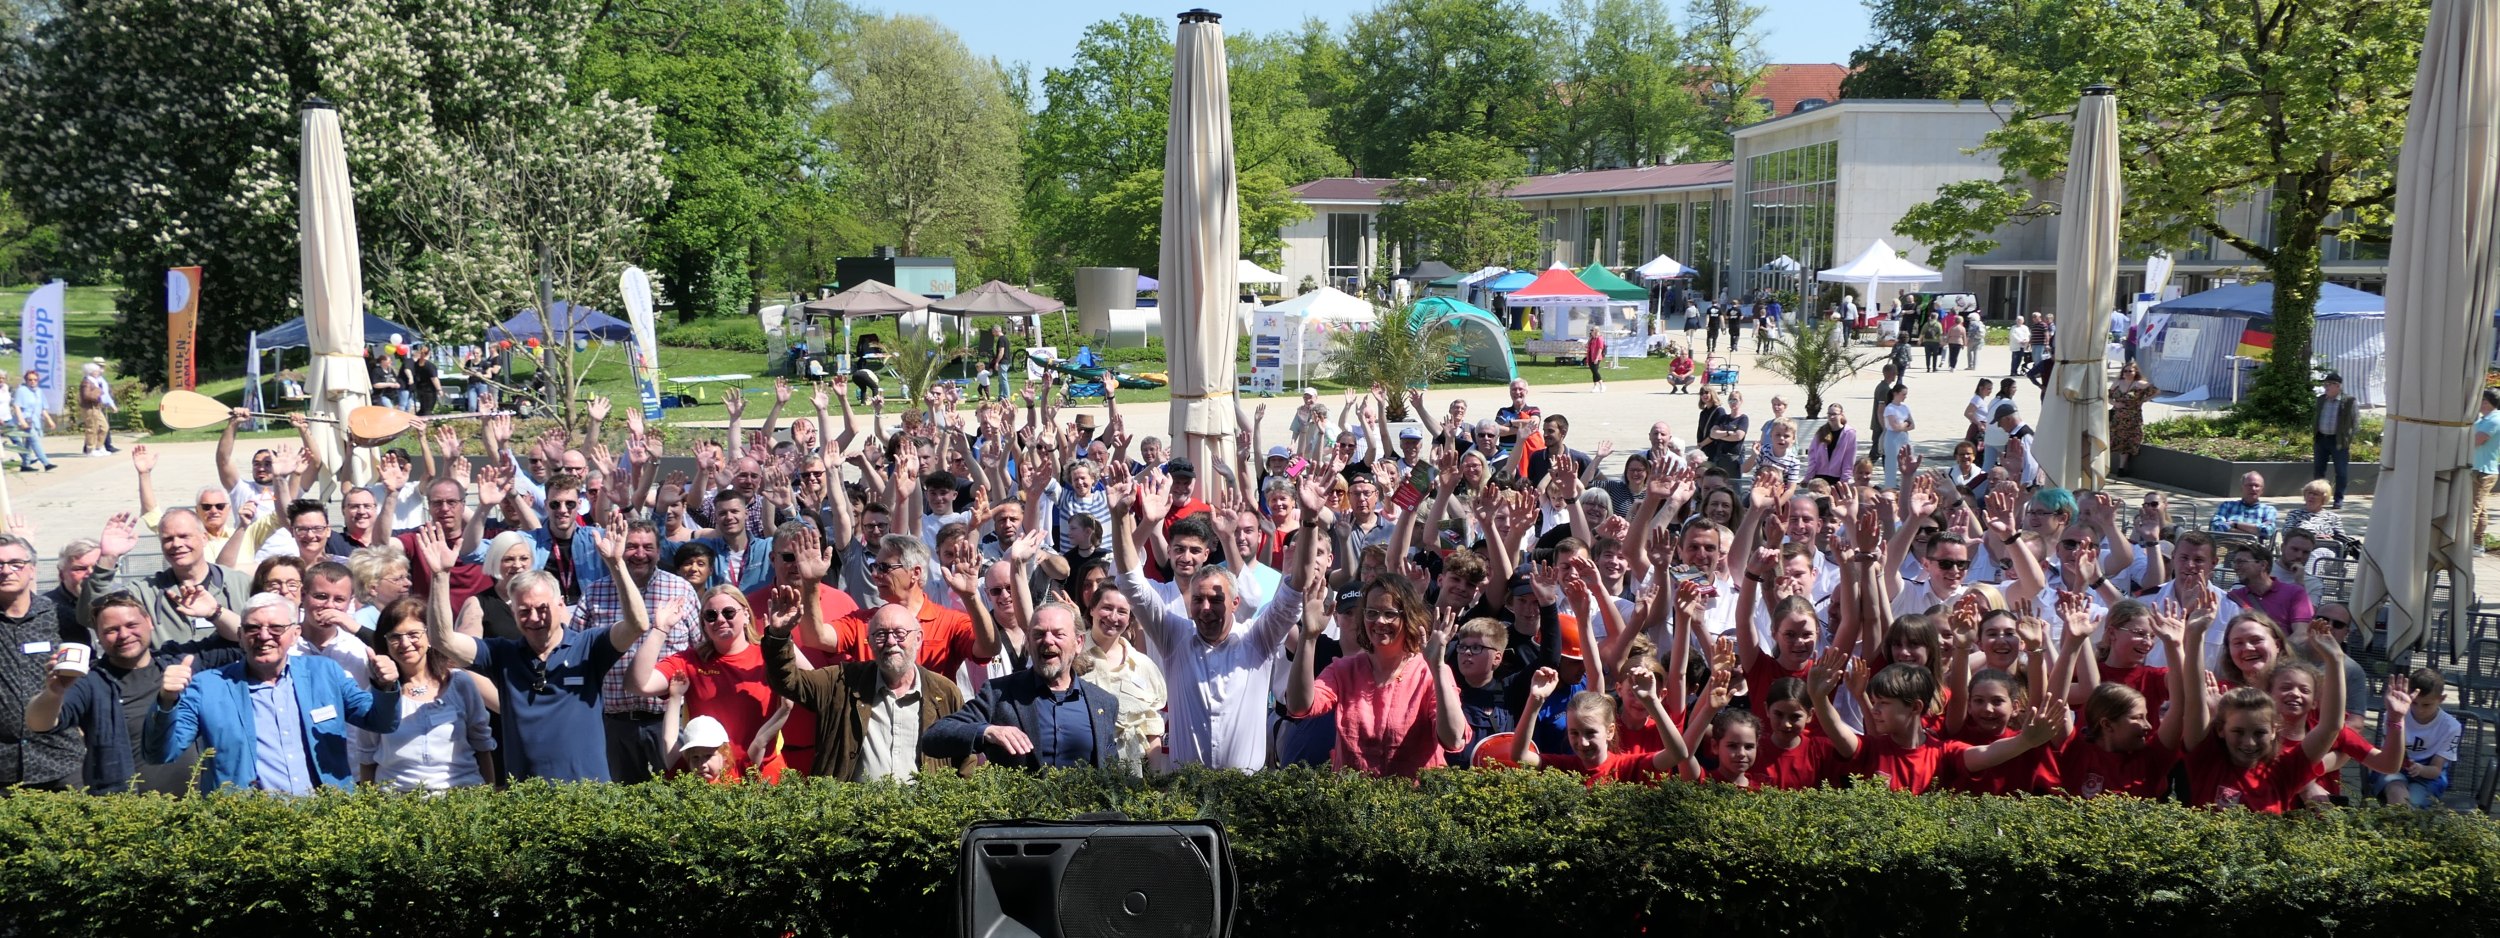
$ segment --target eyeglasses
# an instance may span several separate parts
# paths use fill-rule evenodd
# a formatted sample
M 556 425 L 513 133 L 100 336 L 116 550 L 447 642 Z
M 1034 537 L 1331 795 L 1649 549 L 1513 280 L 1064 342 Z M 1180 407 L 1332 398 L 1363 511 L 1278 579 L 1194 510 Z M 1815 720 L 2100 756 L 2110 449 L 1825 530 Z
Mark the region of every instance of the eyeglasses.
M 200 511 L 224 511 L 230 509 L 230 503 L 226 502 L 221 502 L 217 503 L 199 503 L 194 507 Z
M 295 623 L 270 624 L 266 623 L 245 623 L 238 628 L 239 633 L 245 635 L 280 635 L 296 627 Z
M 2060 543 L 2061 548 L 2065 550 L 2076 550 L 2090 545 L 2089 541 L 2078 539 L 2062 539 Z
M 422 631 L 393 632 L 385 636 L 386 643 L 399 644 L 416 642 L 424 638 L 426 634 Z
M 740 609 L 735 606 L 718 609 L 706 609 L 701 614 L 702 621 L 707 623 L 724 620 L 734 620 L 740 615 Z
M 868 636 L 872 642 L 887 644 L 894 644 L 902 642 L 919 633 L 919 629 L 882 629 L 869 631 Z
M 1972 565 L 1970 560 L 1964 559 L 1939 559 L 1930 560 L 1941 570 L 1968 570 Z
M 303 525 L 293 526 L 289 529 L 298 536 L 313 536 L 325 534 L 332 528 L 326 523 L 318 525 Z
M 1478 643 L 1461 643 L 1458 647 L 1458 652 L 1461 656 L 1489 653 L 1493 650 L 1490 646 Z
M 912 569 L 914 565 L 900 562 L 889 563 L 885 562 L 873 562 L 867 565 L 870 574 L 881 574 L 903 570 Z
M 535 693 L 549 693 L 552 689 L 547 682 L 548 675 L 545 662 L 541 659 L 531 658 L 528 663 L 533 683 L 530 689 Z
M 18 571 L 25 570 L 34 566 L 36 562 L 30 559 L 20 559 L 10 560 L 0 559 L 0 571 Z

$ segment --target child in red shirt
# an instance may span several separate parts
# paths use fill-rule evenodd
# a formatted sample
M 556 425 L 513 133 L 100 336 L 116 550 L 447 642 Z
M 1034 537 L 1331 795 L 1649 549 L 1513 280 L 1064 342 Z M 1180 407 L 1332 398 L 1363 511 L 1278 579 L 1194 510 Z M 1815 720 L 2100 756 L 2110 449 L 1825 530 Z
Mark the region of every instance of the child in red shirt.
M 2340 727 L 2327 755 L 2319 760 L 2323 775 L 2301 793 L 2304 801 L 2328 801 L 2341 793 L 2340 770 L 2347 761 L 2358 761 L 2371 771 L 2387 774 L 2400 767 L 2404 756 L 2400 749 L 2380 749 L 2346 724 Z M 2313 729 L 2327 716 L 2315 705 L 2317 689 L 2325 680 L 2317 667 L 2295 657 L 2288 657 L 2276 663 L 2267 676 L 2268 690 L 2285 725 Z M 2286 751 L 2302 746 L 2302 738 L 2292 737 L 2283 741 Z M 2391 693 L 2388 699 L 2410 703 L 2410 697 Z M 2400 715 L 2403 707 L 2383 711 Z
M 2168 668 L 2143 663 L 2157 646 L 2156 616 L 2150 606 L 2133 598 L 2112 604 L 2100 629 L 2103 638 L 2097 657 L 2087 656 L 2082 660 L 2077 680 L 2066 690 L 2070 703 L 2080 708 L 2102 683 L 2115 683 L 2134 689 L 2145 701 L 2149 719 L 2161 720 L 2171 699 Z M 2069 635 L 2073 634 L 2073 620 L 2069 620 Z
M 2107 679 L 2090 689 L 2083 699 L 2083 729 L 2058 749 L 2058 788 L 2079 798 L 2098 798 L 2102 795 L 2133 795 L 2137 798 L 2158 798 L 2170 788 L 2170 768 L 2177 765 L 2185 719 L 2184 708 L 2159 709 L 2149 692 Z M 2120 660 L 2137 675 L 2160 674 L 2166 701 L 2185 679 L 2203 683 L 2203 674 L 2167 668 L 2143 668 L 2148 640 L 2157 640 L 2174 660 L 2184 660 L 2202 670 L 2205 656 L 2185 650 L 2189 623 L 2155 614 L 2150 605 L 2124 599 L 2110 609 L 2109 624 L 2122 625 L 2126 632 L 2111 636 L 2103 651 L 2112 660 Z M 2062 655 L 2090 674 L 2090 641 L 2103 624 L 2087 615 L 2069 615 Z
M 2017 735 L 1981 746 L 1937 738 L 1927 731 L 1928 708 L 1938 695 L 1930 670 L 1908 663 L 1894 663 L 1868 676 L 1865 663 L 1836 648 L 1818 662 L 1808 683 L 1815 704 L 1817 721 L 1851 775 L 1877 778 L 1896 790 L 1919 793 L 1933 789 L 1947 764 L 1974 773 L 1997 767 L 2061 734 L 2065 716 L 2063 700 L 2047 700 L 2032 713 L 2030 723 Z M 1845 671 L 1848 684 L 1866 706 L 1867 735 L 1862 738 L 1848 727 L 1831 703 L 1831 691 L 1841 683 Z
M 1806 734 L 1813 706 L 1806 681 L 1795 678 L 1783 678 L 1772 683 L 1767 690 L 1755 692 L 1753 696 L 1762 702 L 1769 717 L 1760 724 L 1768 728 L 1758 749 L 1752 775 L 1765 787 L 1784 789 L 1808 789 L 1840 777 L 1843 761 L 1826 736 Z
M 1524 705 L 1510 755 L 1517 765 L 1532 768 L 1542 766 L 1584 773 L 1591 788 L 1601 781 L 1645 782 L 1673 772 L 1689 755 L 1681 735 L 1658 698 L 1656 674 L 1643 668 L 1630 671 L 1631 696 L 1647 709 L 1663 735 L 1664 748 L 1655 752 L 1613 750 L 1617 732 L 1615 699 L 1596 691 L 1583 691 L 1571 697 L 1566 714 L 1566 731 L 1573 753 L 1566 755 L 1541 755 L 1532 743 L 1538 713 L 1559 684 L 1559 675 L 1551 668 L 1540 668 L 1531 676 L 1528 702 Z
M 2286 723 L 2274 698 L 2253 687 L 2235 687 L 2222 696 L 2217 714 L 2202 693 L 2181 692 L 2176 702 L 2186 713 L 2182 738 L 2187 747 L 2188 803 L 2195 806 L 2240 807 L 2275 815 L 2299 804 L 2301 791 L 2326 772 L 2321 762 L 2331 751 L 2344 728 L 2340 720 L 2324 721 L 2301 737 L 2298 747 L 2284 746 L 2282 728 Z M 2201 642 L 2191 641 L 2182 667 L 2184 688 L 2202 686 Z M 2343 712 L 2343 682 L 2325 681 L 2320 689 L 2317 711 L 2328 713 Z M 2320 643 L 2330 666 L 2340 668 L 2340 648 L 2335 642 Z M 2190 623 L 2189 632 L 2202 633 L 2202 623 Z
M 2016 717 L 2028 703 L 2027 689 L 2021 677 L 1990 667 L 1975 675 L 1952 709 L 1964 712 L 1961 728 L 1947 738 L 1976 748 L 2017 736 L 2020 729 Z M 1947 765 L 1947 788 L 1965 793 L 2000 795 L 2042 793 L 2056 784 L 2054 746 L 2046 745 L 2025 751 L 1995 768 L 1974 772 Z
M 1761 724 L 1751 712 L 1730 708 L 1719 710 L 1709 723 L 1708 732 L 1715 763 L 1709 772 L 1703 773 L 1697 764 L 1688 761 L 1683 768 L 1686 779 L 1730 784 L 1748 790 L 1759 790 L 1764 782 L 1752 776 L 1760 753 Z

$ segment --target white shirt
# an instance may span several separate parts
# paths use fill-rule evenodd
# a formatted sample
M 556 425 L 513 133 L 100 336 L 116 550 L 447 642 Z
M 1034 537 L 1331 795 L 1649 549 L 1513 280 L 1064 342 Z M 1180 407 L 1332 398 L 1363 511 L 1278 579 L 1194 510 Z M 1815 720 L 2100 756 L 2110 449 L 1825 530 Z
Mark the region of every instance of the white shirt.
M 483 678 L 473 673 L 454 671 L 433 698 L 421 701 L 404 696 L 398 697 L 401 719 L 398 728 L 386 735 L 358 729 L 351 733 L 351 753 L 357 765 L 374 765 L 376 783 L 397 790 L 435 791 L 485 784 L 475 753 L 495 750 L 491 719 L 474 682 Z
M 1737 630 L 1738 624 L 1735 613 L 1738 596 L 1736 581 L 1714 577 L 1712 583 L 1715 593 L 1708 608 L 1704 611 L 1702 625 L 1707 638 L 1727 637 Z M 1672 623 L 1671 616 L 1649 626 L 1645 632 L 1662 650 L 1670 638 L 1668 631 Z M 1675 587 L 1672 572 L 1665 570 L 1653 570 L 1652 581 L 1662 590 L 1671 590 Z M 1706 636 L 1696 633 L 1694 637 L 1696 648 L 1706 647 L 1698 643 Z
M 328 642 L 315 646 L 307 633 L 299 633 L 299 639 L 291 654 L 302 656 L 322 656 L 338 664 L 362 689 L 371 690 L 371 649 L 364 641 L 349 634 L 344 628 L 334 631 Z
M 1938 596 L 1927 581 L 1920 580 L 1904 582 L 1901 592 L 1895 596 L 1892 606 L 1892 615 L 1896 617 L 1914 614 L 1924 614 L 1930 606 L 1941 605 L 1949 606 L 1969 591 L 1972 581 L 1966 576 L 1964 584 L 1949 594 Z
M 2408 712 L 2405 718 L 2406 759 L 2414 763 L 2424 763 L 2435 757 L 2443 757 L 2451 764 L 2458 760 L 2461 725 L 2454 715 L 2442 710 L 2434 720 L 2427 724 L 2417 723 Z
M 2232 618 L 2238 615 L 2241 609 L 2225 592 L 2207 585 L 2213 592 L 2217 602 L 2212 621 L 2205 636 L 2205 665 L 2209 671 L 2218 666 L 2223 653 L 2223 640 Z M 2158 609 L 2163 602 L 2176 601 L 2175 590 L 2179 582 L 2175 577 L 2153 593 L 2141 598 L 2143 602 Z M 2157 644 L 2144 660 L 2144 664 L 2159 667 L 2169 667 L 2166 649 Z
M 393 493 L 385 484 L 377 482 L 364 487 L 375 496 L 382 512 L 388 519 L 393 532 L 415 528 L 425 523 L 427 517 L 423 483 L 413 478 Z
M 1202 640 L 1184 605 L 1165 601 L 1140 568 L 1121 574 L 1121 588 L 1139 608 L 1138 620 L 1154 639 L 1152 652 L 1170 690 L 1166 713 L 1166 735 L 1170 765 L 1202 764 L 1218 768 L 1260 771 L 1269 761 L 1268 707 L 1273 668 L 1281 659 L 1304 611 L 1304 595 L 1290 584 L 1283 584 L 1249 630 L 1237 630 L 1214 644 Z
M 240 480 L 229 492 L 231 506 L 230 516 L 237 519 L 242 518 L 242 508 L 245 503 L 253 503 L 257 509 L 256 518 L 271 516 L 276 510 L 273 487 L 261 485 L 247 477 Z

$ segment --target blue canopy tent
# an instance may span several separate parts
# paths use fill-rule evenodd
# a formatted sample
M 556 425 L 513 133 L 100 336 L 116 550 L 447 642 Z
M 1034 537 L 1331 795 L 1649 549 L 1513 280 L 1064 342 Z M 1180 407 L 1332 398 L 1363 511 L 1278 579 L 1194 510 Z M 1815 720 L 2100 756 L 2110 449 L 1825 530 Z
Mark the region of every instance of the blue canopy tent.
M 2147 377 L 2163 392 L 2162 402 L 2180 404 L 2229 399 L 2249 384 L 2244 377 L 2234 383 L 2234 369 L 2253 369 L 2256 362 L 2238 356 L 2243 337 L 2253 332 L 2272 335 L 2272 283 L 2233 284 L 2150 306 L 2140 324 L 2137 361 Z M 2385 398 L 2385 300 L 2378 295 L 2330 283 L 2321 286 L 2311 338 L 2311 355 L 2344 376 L 2347 387 L 2364 407 L 2381 405 Z
M 533 338 L 550 342 L 550 331 L 567 339 L 596 338 L 611 341 L 631 341 L 632 330 L 629 324 L 605 313 L 563 301 L 554 302 L 543 323 L 536 309 L 526 309 L 487 332 L 489 340 L 510 340 L 518 342 Z
M 1412 321 L 1418 330 L 1445 327 L 1455 330 L 1459 338 L 1457 354 L 1466 358 L 1467 377 L 1493 379 L 1507 382 L 1516 376 L 1515 360 L 1509 342 L 1509 334 L 1501 322 L 1489 311 L 1449 297 L 1431 296 L 1415 302 Z
M 1535 281 L 1539 272 L 1534 270 L 1521 270 L 1508 273 L 1481 284 L 1485 296 L 1490 297 L 1500 312 L 1496 314 L 1496 322 L 1502 322 L 1506 316 L 1511 329 L 1524 326 L 1524 313 L 1507 306 L 1506 299 L 1509 294 L 1526 287 Z
M 308 342 L 306 321 L 302 316 L 293 320 L 257 334 L 257 345 L 264 351 L 305 346 Z M 366 312 L 364 316 L 364 334 L 368 344 L 384 343 L 394 334 L 400 335 L 406 344 L 418 344 L 426 341 L 417 330 Z

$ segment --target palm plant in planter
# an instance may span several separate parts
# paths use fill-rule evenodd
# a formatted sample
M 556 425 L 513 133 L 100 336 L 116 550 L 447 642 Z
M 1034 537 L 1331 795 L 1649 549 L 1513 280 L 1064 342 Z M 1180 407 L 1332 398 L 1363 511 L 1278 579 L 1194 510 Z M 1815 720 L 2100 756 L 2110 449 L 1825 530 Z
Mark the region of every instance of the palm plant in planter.
M 1803 413 L 1809 420 L 1819 418 L 1824 412 L 1823 393 L 1878 361 L 1878 356 L 1856 354 L 1843 343 L 1838 321 L 1810 320 L 1785 333 L 1774 342 L 1770 352 L 1757 358 L 1756 366 L 1803 389 L 1806 396 Z
M 962 349 L 951 346 L 943 340 L 932 340 L 916 330 L 902 330 L 889 345 L 889 361 L 898 381 L 903 385 L 904 401 L 919 402 L 942 376 L 945 367 L 965 353 Z
M 1330 360 L 1336 379 L 1347 386 L 1360 388 L 1375 385 L 1388 389 L 1386 418 L 1391 421 L 1407 420 L 1406 397 L 1400 389 L 1423 387 L 1449 371 L 1449 355 L 1459 341 L 1455 329 L 1437 321 L 1424 321 L 1415 305 L 1395 307 L 1382 315 L 1373 330 L 1332 334 Z

